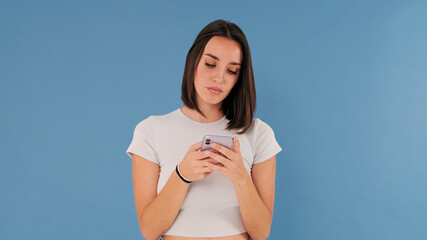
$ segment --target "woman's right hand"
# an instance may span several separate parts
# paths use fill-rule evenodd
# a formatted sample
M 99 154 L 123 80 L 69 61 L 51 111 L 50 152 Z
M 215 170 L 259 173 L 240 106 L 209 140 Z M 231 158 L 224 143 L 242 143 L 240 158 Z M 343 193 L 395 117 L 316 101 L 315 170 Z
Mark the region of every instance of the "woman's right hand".
M 213 170 L 205 166 L 207 162 L 214 164 L 216 161 L 209 157 L 210 150 L 203 151 L 199 151 L 202 145 L 202 140 L 190 147 L 183 159 L 179 164 L 179 170 L 182 176 L 187 179 L 191 181 L 196 181 L 201 180 L 205 178 L 211 174 Z

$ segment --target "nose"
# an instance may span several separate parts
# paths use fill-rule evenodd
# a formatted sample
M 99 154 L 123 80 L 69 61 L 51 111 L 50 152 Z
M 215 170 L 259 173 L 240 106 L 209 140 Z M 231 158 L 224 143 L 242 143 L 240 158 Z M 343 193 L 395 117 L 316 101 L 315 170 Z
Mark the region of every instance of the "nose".
M 214 81 L 218 83 L 222 83 L 223 81 L 223 77 L 225 70 L 222 68 L 217 68 L 217 70 L 215 74 Z

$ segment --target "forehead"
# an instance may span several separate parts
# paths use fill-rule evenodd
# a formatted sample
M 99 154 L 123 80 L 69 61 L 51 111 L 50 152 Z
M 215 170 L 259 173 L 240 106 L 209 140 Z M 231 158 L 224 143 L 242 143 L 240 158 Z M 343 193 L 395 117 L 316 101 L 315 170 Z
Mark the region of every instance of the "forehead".
M 204 54 L 211 54 L 217 57 L 222 61 L 227 62 L 236 62 L 241 63 L 243 55 L 242 52 L 240 44 L 237 41 L 223 37 L 215 36 L 210 39 L 205 47 L 203 55 Z

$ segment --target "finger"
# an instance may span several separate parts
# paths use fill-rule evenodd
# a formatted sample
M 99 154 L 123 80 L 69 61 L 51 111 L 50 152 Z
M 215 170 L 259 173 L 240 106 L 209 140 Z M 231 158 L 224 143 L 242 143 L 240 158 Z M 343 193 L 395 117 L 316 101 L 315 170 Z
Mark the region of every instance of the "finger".
M 190 151 L 196 151 L 200 149 L 201 149 L 202 143 L 202 141 L 198 142 L 197 143 L 190 146 Z
M 225 166 L 226 166 L 230 163 L 230 159 L 229 159 L 218 154 L 212 153 L 211 153 L 209 157 L 214 160 L 220 163 Z
M 218 153 L 218 151 L 212 148 L 206 151 L 210 151 L 214 153 Z
M 218 151 L 214 149 L 209 149 L 208 151 L 212 152 L 214 154 L 221 155 L 219 156 L 226 157 L 225 155 Z
M 200 172 L 204 173 L 208 173 L 212 172 L 212 169 L 207 167 L 208 164 L 213 164 L 209 162 L 204 162 L 206 163 L 202 163 L 199 167 L 200 167 Z
M 192 170 L 197 174 L 204 173 L 209 170 L 206 165 L 206 163 L 207 159 L 202 161 L 198 161 L 193 165 L 193 169 Z M 213 161 L 215 160 L 210 160 Z
M 202 160 L 208 158 L 209 158 L 210 154 L 210 152 L 208 151 L 199 151 L 201 152 L 197 152 L 193 153 L 196 155 L 194 155 L 195 159 Z
M 218 163 L 214 163 L 214 165 L 217 165 L 221 167 L 225 167 L 222 163 L 216 162 Z
M 233 159 L 234 153 L 233 151 L 219 144 L 213 143 L 211 143 L 211 147 L 224 155 L 228 158 L 231 159 Z
M 238 137 L 236 136 L 234 136 L 233 139 L 233 145 L 232 150 L 235 152 L 240 153 L 240 142 Z
M 208 163 L 207 166 L 209 168 L 213 170 L 214 171 L 216 171 L 224 174 L 225 172 L 225 168 L 219 165 L 219 164 L 217 165 Z
M 201 160 L 199 159 L 204 159 L 209 157 L 209 152 L 211 152 L 215 154 L 219 154 L 223 155 L 216 150 L 214 149 L 207 149 L 209 150 L 200 151 L 196 152 L 195 158 Z
M 203 169 L 207 169 L 205 168 L 212 169 L 207 167 L 210 165 L 216 165 L 220 162 L 218 162 L 210 158 L 206 160 L 205 161 L 203 164 Z
M 202 167 L 206 167 L 208 163 L 213 164 L 219 164 L 219 162 L 209 157 L 208 158 L 201 160 L 200 163 Z

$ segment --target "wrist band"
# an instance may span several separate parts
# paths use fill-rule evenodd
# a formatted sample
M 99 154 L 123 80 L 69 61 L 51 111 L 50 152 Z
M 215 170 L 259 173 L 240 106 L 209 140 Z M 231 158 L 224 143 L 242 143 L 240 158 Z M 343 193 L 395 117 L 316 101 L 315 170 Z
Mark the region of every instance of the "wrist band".
M 188 180 L 182 176 L 179 170 L 179 164 L 177 164 L 176 169 L 176 171 L 178 175 L 181 179 L 182 180 L 187 183 L 191 183 L 193 182 Z

